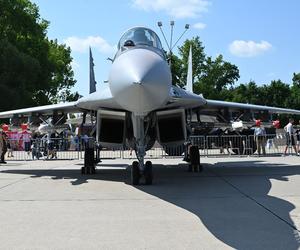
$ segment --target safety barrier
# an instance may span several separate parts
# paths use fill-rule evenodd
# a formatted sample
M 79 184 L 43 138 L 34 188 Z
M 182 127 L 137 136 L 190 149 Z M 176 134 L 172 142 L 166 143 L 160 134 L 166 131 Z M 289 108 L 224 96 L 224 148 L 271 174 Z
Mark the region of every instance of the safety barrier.
M 162 158 L 182 158 L 186 156 L 190 145 L 195 145 L 199 147 L 200 156 L 205 157 L 216 157 L 220 156 L 237 157 L 254 155 L 258 155 L 258 140 L 252 135 L 247 136 L 231 135 L 223 135 L 217 136 L 191 136 L 185 144 L 171 147 L 161 147 L 157 146 L 151 149 L 146 152 L 145 159 Z M 71 160 L 72 159 L 84 159 L 84 151 L 88 138 L 78 140 L 57 138 L 53 139 L 47 139 L 43 138 L 29 141 L 25 141 L 13 139 L 8 139 L 8 150 L 5 157 L 6 160 L 33 160 L 40 159 L 44 160 L 59 159 Z M 260 139 L 261 154 L 272 155 L 282 155 L 285 149 L 287 140 L 285 134 L 270 134 Z M 105 159 L 136 159 L 135 150 L 120 148 L 111 149 L 107 148 L 101 148 L 100 154 L 100 158 Z M 292 145 L 288 145 L 288 154 L 295 154 Z
M 79 159 L 83 146 L 83 144 L 79 142 L 74 144 L 71 140 L 58 138 L 54 138 L 50 140 L 42 138 L 42 139 L 27 140 L 13 139 L 7 139 L 7 152 L 5 158 L 7 160 L 32 160 L 41 159 L 45 160 L 58 159 L 70 160 L 75 159 Z

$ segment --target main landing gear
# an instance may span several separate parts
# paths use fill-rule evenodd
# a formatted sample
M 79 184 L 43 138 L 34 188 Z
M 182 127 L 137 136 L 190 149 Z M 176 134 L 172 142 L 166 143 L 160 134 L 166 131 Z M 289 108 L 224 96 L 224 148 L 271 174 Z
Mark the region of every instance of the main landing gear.
M 134 161 L 132 165 L 131 172 L 131 179 L 132 185 L 139 185 L 140 183 L 141 178 L 143 177 L 146 185 L 150 185 L 152 184 L 153 176 L 152 167 L 152 163 L 151 161 L 147 161 L 144 166 L 144 170 L 142 171 L 140 171 L 139 163 L 138 161 Z
M 94 152 L 94 147 L 92 146 L 93 144 L 90 146 L 91 145 L 86 145 L 85 151 L 84 162 L 84 167 L 81 168 L 81 174 L 84 175 L 91 175 L 96 173 L 95 163 Z
M 189 172 L 202 172 L 203 170 L 203 168 L 201 164 L 200 163 L 200 157 L 199 150 L 198 146 L 190 146 L 189 150 L 190 162 L 188 169 Z

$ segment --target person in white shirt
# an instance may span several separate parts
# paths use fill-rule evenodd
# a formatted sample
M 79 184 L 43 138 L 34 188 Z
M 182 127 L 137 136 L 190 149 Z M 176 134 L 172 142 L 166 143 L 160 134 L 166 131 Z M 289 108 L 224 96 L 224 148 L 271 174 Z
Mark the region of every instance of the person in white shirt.
M 266 149 L 265 151 L 266 141 L 266 133 L 265 128 L 261 126 L 261 122 L 260 120 L 256 120 L 256 126 L 254 130 L 254 139 L 256 143 L 257 147 L 258 155 L 261 155 L 261 149 L 263 153 L 263 155 L 266 155 Z
M 286 133 L 286 146 L 284 152 L 284 157 L 286 154 L 287 150 L 289 146 L 293 146 L 294 152 L 295 150 L 296 155 L 298 155 L 298 154 L 295 144 L 294 134 L 294 130 L 293 125 L 294 119 L 291 118 L 290 117 L 289 122 L 284 128 L 284 129 Z
M 298 126 L 295 130 L 294 132 L 296 136 L 296 146 L 298 154 L 299 154 L 300 148 L 300 129 L 299 125 L 300 125 L 300 120 L 298 124 Z

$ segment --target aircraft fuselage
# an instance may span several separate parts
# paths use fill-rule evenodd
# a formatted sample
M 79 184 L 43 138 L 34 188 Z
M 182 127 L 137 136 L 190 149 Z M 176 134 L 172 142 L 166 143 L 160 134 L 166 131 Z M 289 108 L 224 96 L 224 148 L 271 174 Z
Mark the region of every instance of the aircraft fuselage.
M 171 86 L 171 74 L 169 66 L 165 58 L 154 50 L 145 46 L 137 46 L 139 47 L 128 48 L 115 59 L 112 66 L 109 76 L 109 84 L 111 92 L 118 104 L 138 116 L 144 116 L 148 113 L 160 107 L 166 103 L 169 97 Z

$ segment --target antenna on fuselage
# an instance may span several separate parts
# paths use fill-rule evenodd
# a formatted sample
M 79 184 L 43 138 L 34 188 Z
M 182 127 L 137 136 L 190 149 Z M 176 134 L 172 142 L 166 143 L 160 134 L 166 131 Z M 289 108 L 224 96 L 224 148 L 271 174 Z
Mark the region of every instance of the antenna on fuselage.
M 173 50 L 174 48 L 183 36 L 187 31 L 189 28 L 189 24 L 186 24 L 185 26 L 185 30 L 183 32 L 174 44 L 173 46 L 172 42 L 173 44 L 173 31 L 175 23 L 174 21 L 170 21 L 171 32 L 170 41 L 170 45 L 168 42 L 162 28 L 162 23 L 160 20 L 157 24 L 160 29 L 161 32 L 164 38 L 166 44 L 169 50 L 170 57 L 169 60 L 170 69 L 172 64 L 172 60 Z

